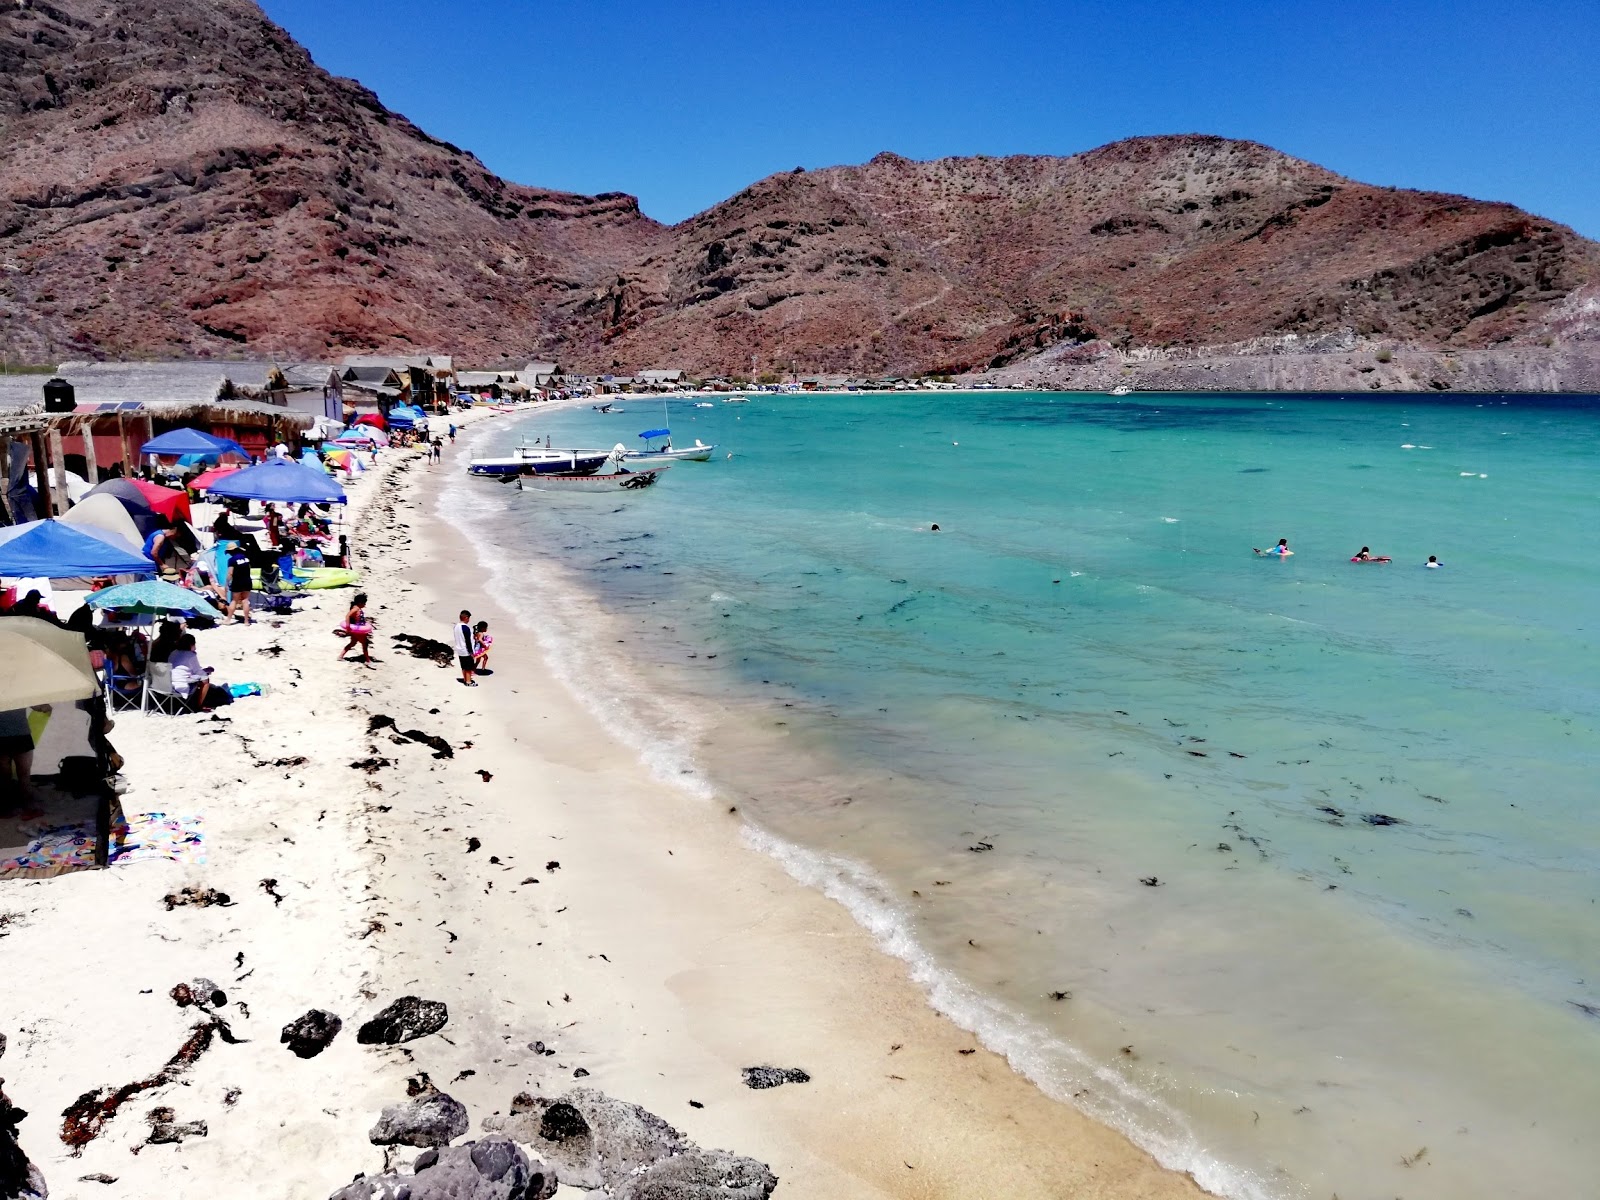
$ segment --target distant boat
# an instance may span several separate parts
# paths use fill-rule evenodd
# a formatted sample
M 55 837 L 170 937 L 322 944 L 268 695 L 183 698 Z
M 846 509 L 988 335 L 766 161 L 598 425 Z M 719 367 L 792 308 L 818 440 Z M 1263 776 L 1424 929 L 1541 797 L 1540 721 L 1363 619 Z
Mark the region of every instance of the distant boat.
M 712 408 L 715 406 L 710 402 L 697 402 L 694 406 L 695 408 L 706 409 Z
M 742 404 L 749 403 L 748 397 L 741 395 L 735 395 L 724 398 L 723 404 Z
M 641 450 L 629 450 L 624 452 L 623 459 L 628 465 L 668 463 L 676 461 L 709 461 L 716 446 L 707 445 L 696 439 L 694 447 L 674 448 L 671 443 L 669 429 L 663 428 L 643 432 L 638 436 L 647 442 Z M 649 446 L 650 439 L 667 438 L 664 447 Z
M 477 458 L 470 460 L 467 470 L 472 476 L 504 478 L 550 474 L 593 475 L 612 457 L 612 451 L 554 449 L 536 444 L 522 445 L 509 455 Z
M 1116 397 L 1125 396 L 1131 394 L 1134 389 L 1129 385 L 1125 384 L 1121 384 L 1111 390 L 1109 394 Z

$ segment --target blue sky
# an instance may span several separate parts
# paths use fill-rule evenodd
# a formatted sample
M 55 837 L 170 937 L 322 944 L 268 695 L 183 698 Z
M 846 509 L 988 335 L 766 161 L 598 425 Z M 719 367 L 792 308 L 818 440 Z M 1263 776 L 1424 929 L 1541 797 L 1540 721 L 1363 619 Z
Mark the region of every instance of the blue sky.
M 581 192 L 628 191 L 658 220 L 680 221 L 774 171 L 863 161 L 885 148 L 915 158 L 970 154 L 1069 154 L 1137 133 L 1202 132 L 1257 140 L 1366 182 L 1459 192 L 1514 203 L 1600 239 L 1600 0 L 1400 0 L 1388 3 L 1017 0 L 791 0 L 544 3 L 527 0 L 266 0 L 263 7 L 329 70 L 359 79 L 429 132 L 474 152 L 494 171 L 518 182 Z

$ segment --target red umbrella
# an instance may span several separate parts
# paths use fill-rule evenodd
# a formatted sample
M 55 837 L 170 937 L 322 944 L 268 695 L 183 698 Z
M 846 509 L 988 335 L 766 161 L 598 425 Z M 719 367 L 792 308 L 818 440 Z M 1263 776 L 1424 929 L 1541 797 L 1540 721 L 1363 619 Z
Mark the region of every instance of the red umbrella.
M 356 416 L 352 422 L 353 425 L 367 425 L 379 428 L 386 428 L 386 421 L 382 415 L 375 413 L 363 413 Z
M 141 479 L 134 478 L 129 481 L 148 501 L 153 511 L 172 520 L 181 519 L 188 521 L 191 517 L 190 502 L 185 491 L 166 488 Z
M 198 491 L 203 491 L 219 480 L 243 468 L 231 465 L 214 467 L 196 476 L 190 483 L 190 487 Z

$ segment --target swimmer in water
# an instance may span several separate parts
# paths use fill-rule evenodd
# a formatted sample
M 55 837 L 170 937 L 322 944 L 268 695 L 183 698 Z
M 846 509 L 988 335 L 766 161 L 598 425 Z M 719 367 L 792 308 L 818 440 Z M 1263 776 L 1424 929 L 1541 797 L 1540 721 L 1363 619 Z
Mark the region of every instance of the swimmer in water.
M 1425 565 L 1426 568 L 1435 569 L 1442 566 L 1436 556 L 1430 555 Z
M 1363 546 L 1360 551 L 1349 561 L 1356 563 L 1387 563 L 1393 561 L 1387 556 L 1375 556 L 1371 554 L 1369 547 Z
M 1287 539 L 1280 539 L 1276 546 L 1263 552 L 1260 548 L 1253 548 L 1255 555 L 1264 556 L 1287 557 L 1295 554 L 1288 546 Z
M 940 532 L 940 526 L 936 523 L 931 525 L 930 532 Z

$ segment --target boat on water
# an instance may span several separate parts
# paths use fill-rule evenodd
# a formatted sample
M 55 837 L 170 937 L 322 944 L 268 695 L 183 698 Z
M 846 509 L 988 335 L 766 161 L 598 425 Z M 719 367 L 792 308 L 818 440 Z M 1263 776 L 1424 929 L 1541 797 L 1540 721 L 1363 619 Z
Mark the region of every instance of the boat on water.
M 692 447 L 674 448 L 671 441 L 669 428 L 643 431 L 639 436 L 647 442 L 642 449 L 625 451 L 623 460 L 631 467 L 636 464 L 649 465 L 679 461 L 709 461 L 716 445 L 707 445 L 697 439 Z M 657 438 L 666 438 L 665 445 L 659 447 L 651 446 L 650 442 Z
M 578 493 L 628 491 L 644 489 L 655 485 L 663 473 L 670 468 L 671 463 L 661 463 L 636 470 L 622 469 L 611 473 L 582 475 L 546 474 L 513 477 L 518 488 L 561 493 Z
M 695 408 L 704 409 L 709 409 L 715 407 L 710 401 L 703 401 L 701 402 L 696 402 L 694 406 Z
M 744 404 L 749 403 L 749 398 L 742 395 L 728 396 L 723 399 L 723 404 Z
M 614 451 L 566 449 L 523 443 L 512 454 L 471 459 L 467 469 L 470 476 L 504 478 L 557 474 L 582 476 L 597 473 L 611 458 Z
M 1125 396 L 1131 394 L 1133 390 L 1132 387 L 1126 384 L 1122 384 L 1112 389 L 1109 394 L 1115 397 Z

